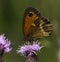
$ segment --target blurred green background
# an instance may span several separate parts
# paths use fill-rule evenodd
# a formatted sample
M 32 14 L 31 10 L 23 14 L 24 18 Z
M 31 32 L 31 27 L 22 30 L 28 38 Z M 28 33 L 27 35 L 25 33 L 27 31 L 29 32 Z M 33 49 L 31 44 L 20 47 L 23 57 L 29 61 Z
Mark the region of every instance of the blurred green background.
M 18 44 L 19 46 L 22 42 L 19 41 L 21 40 L 23 36 L 22 27 L 23 17 L 24 11 L 27 7 L 31 6 L 37 8 L 43 16 L 48 17 L 51 22 L 53 26 L 53 30 L 52 34 L 49 38 L 45 38 L 50 42 L 51 45 L 49 46 L 51 47 L 48 47 L 49 45 L 47 46 L 48 48 L 46 48 L 46 47 L 41 50 L 38 54 L 38 59 L 39 57 L 40 62 L 59 62 L 59 58 L 58 60 L 59 56 L 58 58 L 59 52 L 58 54 L 59 50 L 59 46 L 60 48 L 59 43 L 60 39 L 59 41 L 60 28 L 59 30 L 60 24 L 59 26 L 60 22 L 59 19 L 60 21 L 60 0 L 0 0 L 0 34 L 1 34 L 5 33 L 6 37 L 11 40 L 13 49 L 10 53 L 6 54 L 4 54 L 4 59 L 3 57 L 4 61 L 5 62 L 26 62 L 23 60 L 25 60 L 23 56 L 21 56 L 18 54 L 16 54 L 16 49 L 18 48 Z

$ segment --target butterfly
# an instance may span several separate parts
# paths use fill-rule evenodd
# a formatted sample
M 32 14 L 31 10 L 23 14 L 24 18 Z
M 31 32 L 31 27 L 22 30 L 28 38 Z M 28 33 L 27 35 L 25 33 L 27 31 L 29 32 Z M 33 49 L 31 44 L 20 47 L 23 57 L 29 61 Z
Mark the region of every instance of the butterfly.
M 48 36 L 50 36 L 52 31 L 52 25 L 50 21 L 48 21 L 50 20 L 40 14 L 40 12 L 36 9 L 32 7 L 29 7 L 25 9 L 25 11 L 23 19 L 23 32 L 25 40 L 32 41 L 30 40 L 38 39 Z

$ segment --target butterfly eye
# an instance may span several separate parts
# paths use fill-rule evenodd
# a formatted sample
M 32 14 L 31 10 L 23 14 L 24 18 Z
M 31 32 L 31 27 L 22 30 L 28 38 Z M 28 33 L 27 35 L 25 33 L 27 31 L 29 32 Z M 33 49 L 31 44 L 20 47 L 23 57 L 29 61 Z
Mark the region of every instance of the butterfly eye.
M 34 15 L 31 13 L 29 13 L 28 16 L 31 17 Z

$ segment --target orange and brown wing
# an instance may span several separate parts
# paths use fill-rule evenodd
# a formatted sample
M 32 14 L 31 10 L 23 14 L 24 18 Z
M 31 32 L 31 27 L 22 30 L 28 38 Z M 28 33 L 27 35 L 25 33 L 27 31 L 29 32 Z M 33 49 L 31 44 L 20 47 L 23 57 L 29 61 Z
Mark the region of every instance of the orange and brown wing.
M 25 12 L 23 20 L 23 32 L 25 36 L 27 36 L 31 33 L 32 29 L 31 25 L 33 24 L 35 20 L 36 20 L 41 16 L 39 12 L 34 8 L 30 7 L 28 7 L 25 11 Z

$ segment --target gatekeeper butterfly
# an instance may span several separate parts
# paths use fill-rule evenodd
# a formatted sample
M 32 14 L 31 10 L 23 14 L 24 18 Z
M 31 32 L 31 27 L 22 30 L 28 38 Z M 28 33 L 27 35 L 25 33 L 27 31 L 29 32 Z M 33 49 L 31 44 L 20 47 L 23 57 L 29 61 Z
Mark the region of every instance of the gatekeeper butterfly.
M 25 40 L 27 40 L 32 41 L 30 40 L 34 39 L 32 40 L 37 39 L 48 36 L 51 34 L 52 30 L 52 25 L 50 21 L 48 21 L 50 20 L 40 14 L 39 11 L 36 11 L 38 10 L 32 7 L 28 7 L 25 11 L 23 19 L 23 32 Z

